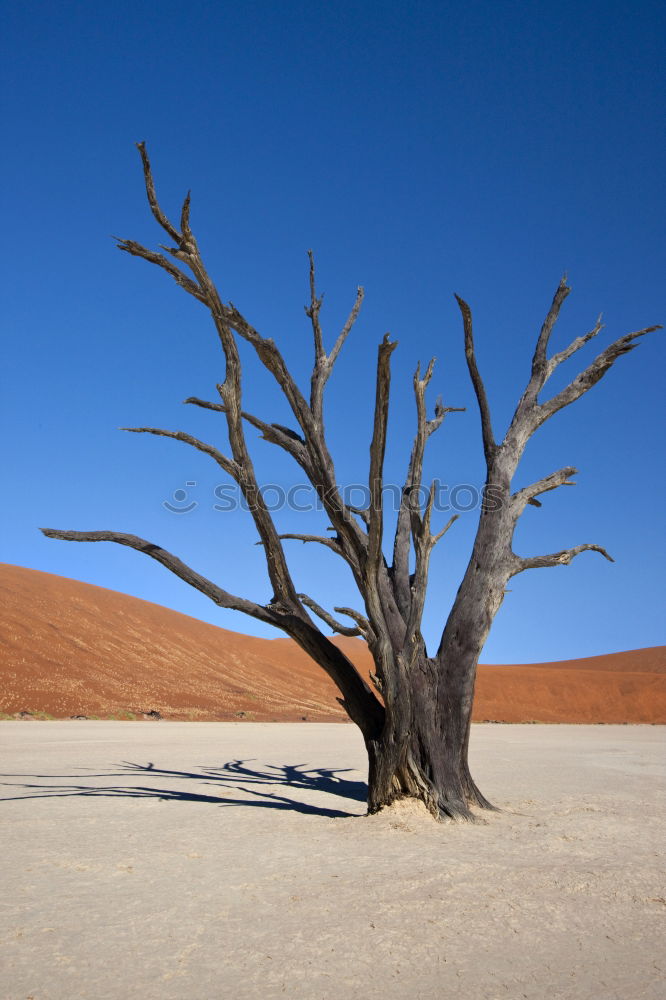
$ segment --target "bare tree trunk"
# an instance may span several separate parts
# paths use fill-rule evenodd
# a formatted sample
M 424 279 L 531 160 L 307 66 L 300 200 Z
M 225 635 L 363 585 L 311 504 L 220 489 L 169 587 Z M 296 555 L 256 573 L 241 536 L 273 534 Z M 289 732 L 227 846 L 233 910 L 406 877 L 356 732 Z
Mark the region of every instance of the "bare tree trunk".
M 468 762 L 469 730 L 471 718 L 471 702 L 460 698 L 457 692 L 442 685 L 441 670 L 436 660 L 421 654 L 413 665 L 405 685 L 386 714 L 385 727 L 377 739 L 366 740 L 369 762 L 368 811 L 374 813 L 402 798 L 409 797 L 421 800 L 436 818 L 472 818 L 471 806 L 492 808 L 477 788 L 470 774 Z M 476 663 L 456 664 L 457 672 L 467 680 L 475 671 Z
M 470 807 L 493 808 L 477 787 L 469 770 L 468 753 L 475 680 L 479 657 L 496 613 L 501 603 L 511 566 L 506 554 L 510 546 L 512 523 L 505 478 L 503 487 L 495 482 L 495 496 L 504 495 L 496 510 L 483 510 L 473 553 L 447 622 L 436 658 L 427 657 L 422 647 L 410 668 L 398 656 L 395 671 L 398 681 L 391 697 L 386 699 L 386 722 L 380 738 L 366 742 L 370 759 L 369 810 L 374 812 L 403 796 L 419 797 L 436 817 L 471 817 Z

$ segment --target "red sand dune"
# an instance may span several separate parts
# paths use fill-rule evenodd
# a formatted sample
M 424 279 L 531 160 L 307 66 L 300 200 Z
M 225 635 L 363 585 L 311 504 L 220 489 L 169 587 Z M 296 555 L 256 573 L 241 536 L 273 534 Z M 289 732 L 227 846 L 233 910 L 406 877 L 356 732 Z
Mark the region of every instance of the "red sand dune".
M 108 717 L 159 711 L 164 718 L 214 720 L 244 718 L 259 721 L 346 721 L 346 716 L 336 701 L 337 690 L 324 673 L 288 639 L 266 640 L 231 632 L 137 598 L 54 575 L 0 563 L 0 712 L 11 715 L 24 711 L 62 717 L 77 715 Z M 480 666 L 474 716 L 477 721 L 609 723 L 666 723 L 666 648 L 662 647 L 569 661 L 521 666 Z M 366 676 L 372 664 L 366 647 L 357 639 L 336 639 Z

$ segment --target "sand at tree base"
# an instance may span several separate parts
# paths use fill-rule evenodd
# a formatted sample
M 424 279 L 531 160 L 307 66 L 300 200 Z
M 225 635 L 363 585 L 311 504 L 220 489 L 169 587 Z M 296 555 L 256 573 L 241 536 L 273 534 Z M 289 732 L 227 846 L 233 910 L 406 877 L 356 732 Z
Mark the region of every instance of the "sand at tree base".
M 62 722 L 27 725 L 0 722 L 3 770 L 0 824 L 3 901 L 0 911 L 3 968 L 0 995 L 8 1000 L 127 1000 L 248 1000 L 288 997 L 292 1000 L 422 1000 L 522 998 L 529 1000 L 656 1000 L 664 995 L 663 933 L 666 899 L 664 884 L 664 730 L 660 727 L 474 726 L 472 738 L 473 771 L 483 792 L 504 810 L 477 824 L 438 824 L 409 806 L 364 818 L 364 751 L 356 727 L 329 724 L 171 723 Z

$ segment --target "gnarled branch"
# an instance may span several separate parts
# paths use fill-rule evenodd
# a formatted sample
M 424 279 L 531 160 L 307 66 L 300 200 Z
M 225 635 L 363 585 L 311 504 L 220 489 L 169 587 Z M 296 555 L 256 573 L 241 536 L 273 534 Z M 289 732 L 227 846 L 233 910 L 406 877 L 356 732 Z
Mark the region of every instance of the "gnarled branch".
M 150 164 L 144 144 L 138 145 L 142 160 L 148 200 L 154 217 L 176 243 L 178 250 L 168 251 L 185 262 L 196 279 L 196 287 L 209 309 L 225 355 L 226 375 L 224 383 L 219 388 L 224 404 L 229 439 L 233 460 L 238 471 L 236 478 L 249 504 L 250 511 L 260 537 L 265 544 L 266 565 L 276 599 L 297 613 L 303 613 L 296 594 L 276 528 L 261 495 L 244 434 L 241 401 L 241 365 L 237 346 L 232 330 L 236 313 L 231 305 L 225 306 L 208 274 L 189 226 L 190 198 L 186 197 L 181 214 L 182 233 L 178 233 L 161 208 L 157 199 Z M 173 274 L 170 262 L 158 255 L 153 261 Z M 121 248 L 131 250 L 126 240 Z M 144 250 L 137 245 L 132 244 L 132 249 Z
M 120 250 L 134 256 L 140 257 L 158 266 L 170 274 L 181 287 L 200 302 L 208 304 L 206 296 L 198 284 L 162 254 L 150 250 L 135 241 L 114 237 Z
M 364 298 L 364 288 L 358 285 L 355 301 L 349 314 L 340 332 L 328 357 L 329 367 L 332 368 L 348 336 L 358 317 Z
M 524 488 L 512 495 L 511 500 L 513 511 L 517 518 L 528 504 L 540 507 L 540 503 L 536 498 L 545 493 L 564 485 L 576 485 L 571 479 L 579 471 L 573 467 L 565 467 Z
M 415 571 L 410 580 L 410 597 L 403 650 L 409 661 L 418 649 L 419 642 L 422 642 L 420 632 L 425 603 L 431 553 L 435 546 L 458 518 L 459 514 L 454 514 L 440 531 L 433 536 L 430 529 L 435 490 L 434 482 L 430 488 L 427 502 L 422 518 L 417 509 L 413 508 L 411 514 L 411 524 L 415 553 Z
M 566 276 L 563 276 L 556 291 L 550 308 L 539 334 L 532 361 L 532 374 L 530 382 L 532 388 L 537 392 L 544 383 L 548 375 L 547 350 L 551 335 L 560 313 L 561 307 L 571 290 L 567 283 Z
M 602 317 L 600 314 L 594 327 L 585 334 L 577 338 L 569 344 L 566 348 L 552 356 L 547 362 L 545 382 L 547 381 L 556 369 L 584 346 L 592 339 L 603 329 Z
M 516 463 L 530 436 L 535 429 L 533 417 L 537 404 L 538 394 L 555 367 L 547 360 L 547 350 L 552 332 L 559 315 L 563 303 L 571 291 L 564 275 L 556 291 L 548 313 L 541 328 L 534 350 L 529 381 L 518 403 L 504 441 L 505 446 L 509 441 L 516 456 Z
M 558 287 L 548 314 L 541 329 L 533 357 L 531 375 L 525 390 L 517 406 L 503 443 L 511 458 L 511 467 L 514 471 L 528 440 L 543 423 L 561 409 L 578 399 L 601 379 L 621 355 L 629 352 L 636 346 L 635 341 L 642 336 L 661 327 L 655 325 L 623 336 L 608 347 L 582 372 L 561 391 L 544 403 L 539 402 L 538 397 L 546 382 L 557 368 L 571 357 L 598 334 L 603 327 L 600 316 L 592 330 L 572 341 L 566 348 L 547 359 L 547 349 L 551 334 L 563 303 L 571 290 L 563 277 Z
M 290 373 L 279 350 L 272 339 L 262 337 L 230 302 L 226 312 L 229 324 L 253 346 L 260 360 L 273 375 L 290 405 L 303 434 L 309 457 L 309 474 L 312 482 L 324 502 L 327 512 L 339 533 L 344 536 L 350 549 L 354 551 L 358 562 L 362 559 L 366 546 L 366 537 L 347 506 L 342 500 L 335 477 L 333 462 L 324 438 L 322 420 L 317 418 L 308 405 Z
M 291 429 L 275 423 L 268 423 L 245 411 L 241 411 L 241 415 L 244 420 L 261 432 L 263 438 L 267 441 L 280 447 L 292 456 L 308 475 L 311 469 L 308 453 L 303 438 Z M 227 409 L 224 403 L 209 402 L 195 397 L 189 397 L 183 402 L 226 414 Z
M 444 536 L 448 531 L 453 524 L 458 520 L 460 514 L 453 514 L 449 519 L 443 528 L 436 534 L 432 538 L 432 546 L 434 547 Z
M 311 427 L 311 414 L 307 403 L 290 372 L 278 347 L 272 339 L 263 337 L 247 320 L 230 301 L 225 310 L 225 318 L 241 337 L 253 346 L 262 363 L 273 375 L 287 399 L 302 430 L 307 435 Z
M 374 635 L 372 627 L 366 617 L 355 609 L 344 606 L 335 606 L 333 610 L 338 613 L 346 615 L 356 622 L 363 636 L 368 640 Z
M 541 425 L 562 408 L 569 405 L 578 399 L 604 377 L 619 357 L 630 352 L 637 346 L 636 342 L 638 338 L 662 328 L 657 325 L 647 327 L 635 332 L 629 333 L 618 339 L 597 356 L 591 364 L 582 372 L 564 389 L 549 400 L 536 406 L 534 418 L 535 429 Z
M 147 198 L 154 218 L 175 242 L 180 243 L 182 239 L 182 235 L 175 228 L 160 207 L 156 194 L 152 171 L 145 142 L 140 142 L 135 144 L 141 156 Z M 183 215 L 186 221 L 189 214 L 189 193 L 186 199 L 187 215 L 184 208 Z
M 353 551 L 349 551 L 340 535 L 336 534 L 335 538 L 310 534 L 298 533 L 281 533 L 279 536 L 280 540 L 295 540 L 304 543 L 316 543 L 328 548 L 344 560 L 357 577 L 360 573 L 360 567 Z M 261 545 L 265 544 L 261 541 L 254 544 Z
M 122 427 L 121 430 L 133 433 L 145 433 L 170 438 L 187 444 L 212 457 L 220 467 L 238 482 L 241 476 L 241 471 L 236 462 L 224 455 L 214 447 L 185 432 L 179 431 L 172 431 L 149 427 Z
M 455 295 L 463 320 L 466 362 L 477 400 L 481 419 L 483 446 L 487 465 L 491 462 L 496 450 L 496 446 L 493 434 L 490 409 L 484 384 L 479 371 L 476 359 L 473 336 L 472 314 L 469 305 L 459 296 Z
M 383 725 L 383 708 L 347 656 L 314 626 L 308 615 L 299 608 L 299 614 L 277 603 L 272 606 L 264 606 L 229 593 L 196 572 L 171 553 L 159 546 L 134 535 L 111 531 L 75 531 L 55 529 L 41 529 L 45 536 L 68 541 L 83 542 L 109 541 L 130 547 L 151 557 L 185 582 L 201 592 L 220 607 L 241 612 L 286 632 L 323 667 L 342 692 L 344 699 L 343 703 L 349 714 L 368 738 L 376 738 Z
M 418 494 L 422 486 L 422 477 L 425 446 L 429 438 L 441 425 L 446 415 L 451 412 L 463 412 L 464 408 L 444 407 L 441 397 L 437 398 L 434 417 L 426 420 L 425 394 L 433 372 L 435 359 L 431 359 L 424 377 L 420 378 L 420 364 L 416 370 L 413 381 L 417 412 L 417 428 L 404 485 L 402 491 L 394 539 L 391 573 L 392 585 L 396 601 L 404 618 L 408 617 L 410 608 L 411 594 L 409 559 L 411 548 L 411 529 L 412 511 L 414 500 L 419 501 Z
M 379 347 L 377 365 L 377 375 L 373 435 L 370 448 L 370 461 L 369 484 L 370 501 L 368 511 L 369 518 L 367 563 L 369 575 L 376 579 L 382 557 L 383 517 L 383 468 L 386 445 L 390 382 L 390 357 L 398 342 L 390 343 L 388 332 Z
M 330 537 L 296 533 L 282 533 L 279 537 L 284 540 L 297 540 L 306 543 L 317 543 L 329 548 L 338 555 L 346 557 L 344 552 L 336 540 Z
M 107 530 L 81 531 L 54 529 L 40 529 L 46 537 L 75 542 L 91 542 L 108 541 L 129 547 L 146 555 L 160 563 L 178 577 L 208 597 L 220 607 L 242 612 L 263 622 L 279 627 L 279 621 L 266 607 L 229 593 L 195 571 L 170 552 L 159 546 L 135 535 Z
M 319 318 L 319 314 L 323 301 L 323 296 L 317 297 L 316 293 L 315 270 L 314 255 L 312 250 L 308 250 L 309 265 L 310 303 L 305 309 L 306 314 L 311 320 L 313 331 L 315 350 L 315 368 L 326 359 L 323 343 L 323 338 L 321 326 Z
M 340 351 L 358 316 L 364 296 L 363 288 L 358 287 L 355 303 L 329 355 L 325 353 L 319 315 L 324 295 L 318 297 L 316 293 L 314 254 L 308 250 L 310 287 L 310 304 L 304 308 L 311 320 L 315 346 L 315 361 L 311 377 L 310 407 L 315 421 L 315 428 L 319 433 L 323 433 L 323 397 L 324 389 Z
M 303 593 L 299 593 L 298 596 L 302 603 L 309 608 L 335 632 L 348 637 L 356 637 L 362 635 L 361 629 L 356 626 L 344 626 L 339 622 L 328 612 L 309 596 Z
M 547 568 L 570 564 L 573 559 L 583 552 L 588 551 L 598 552 L 610 562 L 615 562 L 605 549 L 595 544 L 582 544 L 572 548 L 545 555 L 533 557 L 521 557 L 514 555 L 515 561 L 509 576 L 513 576 L 528 569 Z

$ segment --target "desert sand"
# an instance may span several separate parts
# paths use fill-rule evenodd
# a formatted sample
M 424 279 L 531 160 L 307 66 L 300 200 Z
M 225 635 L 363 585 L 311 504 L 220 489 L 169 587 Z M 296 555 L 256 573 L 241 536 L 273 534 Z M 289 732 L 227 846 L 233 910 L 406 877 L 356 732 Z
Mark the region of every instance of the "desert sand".
M 0 564 L 0 711 L 9 715 L 22 712 L 46 713 L 58 719 L 76 715 L 125 718 L 156 710 L 166 719 L 284 721 L 347 721 L 346 715 L 336 701 L 337 691 L 324 673 L 289 639 L 258 639 L 225 630 L 137 598 L 43 572 Z M 563 662 L 516 666 L 481 665 L 478 676 L 474 716 L 477 721 L 608 723 L 666 723 L 666 648 L 660 647 Z M 366 645 L 355 639 L 336 639 L 366 677 L 372 667 Z
M 663 926 L 666 909 L 663 826 L 664 730 L 653 726 L 473 726 L 472 767 L 482 789 L 502 810 L 475 824 L 438 823 L 411 808 L 364 817 L 364 751 L 356 727 L 324 724 L 62 722 L 29 725 L 0 722 L 3 766 L 0 812 L 2 886 L 0 995 L 7 1000 L 223 1000 L 271 1000 L 404 1000 L 499 1000 L 655 1000 L 664 996 Z

